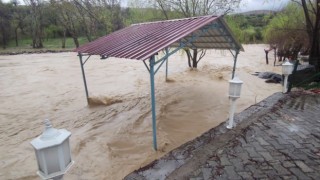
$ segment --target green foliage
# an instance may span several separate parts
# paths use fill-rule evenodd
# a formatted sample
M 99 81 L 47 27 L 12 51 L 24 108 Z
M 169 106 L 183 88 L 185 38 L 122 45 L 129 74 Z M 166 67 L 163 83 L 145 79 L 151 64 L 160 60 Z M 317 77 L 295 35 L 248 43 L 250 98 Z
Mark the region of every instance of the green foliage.
M 318 89 L 320 89 L 320 82 L 315 82 L 302 86 L 305 90 Z
M 304 26 L 303 21 L 304 23 L 304 15 L 301 7 L 294 3 L 290 3 L 282 12 L 277 14 L 270 22 L 263 33 L 265 41 L 271 44 L 276 44 L 280 48 L 288 49 L 294 46 L 306 46 L 308 39 Z
M 8 48 L 15 49 L 22 49 L 26 50 L 28 49 L 32 49 L 32 39 L 30 38 L 23 38 L 25 39 L 21 39 L 20 42 L 19 47 L 16 47 L 15 44 L 14 40 L 11 40 L 8 44 Z M 61 38 L 49 38 L 43 41 L 45 49 L 61 49 Z M 69 37 L 70 38 L 66 38 L 66 47 L 67 49 L 71 49 L 75 48 L 75 46 L 73 42 L 73 39 Z M 85 38 L 87 37 L 80 37 L 79 39 L 79 43 L 82 44 L 86 43 L 89 41 Z
M 229 15 L 225 17 L 225 19 L 228 25 L 229 25 L 235 36 L 241 43 L 259 43 L 263 42 L 263 30 L 269 22 L 273 17 L 273 14 L 267 14 L 247 15 L 238 14 L 234 15 Z
M 127 12 L 128 14 L 125 24 L 128 25 L 145 22 L 156 21 L 163 20 L 164 18 L 161 11 L 160 10 L 156 10 L 153 8 L 127 8 Z
M 302 76 L 298 78 L 303 79 L 302 81 L 298 81 L 298 83 L 294 84 L 291 85 L 294 87 L 301 87 L 306 90 L 315 89 L 320 89 L 320 73 L 318 72 L 314 72 L 316 73 L 306 74 L 299 75 Z

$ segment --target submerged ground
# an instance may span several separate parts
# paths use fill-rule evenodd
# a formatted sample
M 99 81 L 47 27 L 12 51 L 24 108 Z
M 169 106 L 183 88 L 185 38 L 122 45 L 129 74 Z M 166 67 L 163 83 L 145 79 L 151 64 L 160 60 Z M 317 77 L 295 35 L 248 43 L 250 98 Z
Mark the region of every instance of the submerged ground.
M 149 75 L 142 62 L 133 60 L 115 59 L 100 60 L 99 57 L 92 57 L 85 65 L 90 97 L 96 106 L 88 106 L 85 97 L 79 61 L 75 53 L 40 54 L 5 56 L 0 56 L 0 131 L 0 179 L 35 179 L 37 167 L 33 149 L 30 144 L 31 140 L 41 134 L 44 128 L 42 121 L 48 117 L 56 128 L 65 128 L 72 132 L 71 141 L 72 154 L 75 164 L 67 174 L 65 179 L 121 179 L 134 170 L 162 156 L 171 150 L 211 129 L 227 119 L 229 104 L 227 94 L 233 63 L 233 58 L 228 51 L 213 50 L 208 52 L 204 59 L 200 62 L 198 70 L 191 70 L 187 67 L 186 56 L 181 52 L 169 58 L 169 82 L 165 82 L 164 66 L 161 68 L 156 77 L 156 84 L 158 143 L 159 151 L 155 152 L 152 148 L 152 137 Z M 281 67 L 271 65 L 265 65 L 264 54 L 265 45 L 245 45 L 245 51 L 239 54 L 237 72 L 240 79 L 244 81 L 241 97 L 238 101 L 237 110 L 239 112 L 276 92 L 281 92 L 281 84 L 268 84 L 251 73 L 268 71 L 280 73 Z

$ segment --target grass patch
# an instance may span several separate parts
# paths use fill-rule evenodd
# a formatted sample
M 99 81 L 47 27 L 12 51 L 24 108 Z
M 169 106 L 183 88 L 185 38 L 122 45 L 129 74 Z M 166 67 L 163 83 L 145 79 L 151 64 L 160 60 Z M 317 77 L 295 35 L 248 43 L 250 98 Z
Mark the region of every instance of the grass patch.
M 299 81 L 297 82 L 300 82 L 292 85 L 295 87 L 300 87 L 306 90 L 316 89 L 320 89 L 320 73 L 318 72 L 319 73 L 314 72 L 314 73 L 308 75 L 304 74 L 300 74 L 300 76 L 298 79 L 296 75 L 296 77 Z
M 62 48 L 62 39 L 60 38 L 54 38 L 44 39 L 43 42 L 44 48 L 38 49 L 36 49 L 32 48 L 32 39 L 30 38 L 26 38 L 18 40 L 19 46 L 16 46 L 15 40 L 11 40 L 6 48 L 7 49 L 0 49 L 0 53 L 19 52 L 30 52 L 44 50 L 54 50 L 52 51 L 58 50 L 56 51 L 63 50 L 71 50 L 75 48 L 76 48 L 74 42 L 72 38 L 66 38 L 66 41 L 65 48 Z M 84 37 L 79 37 L 78 40 L 80 45 L 84 44 L 88 42 L 86 38 Z
M 313 82 L 311 83 L 306 85 L 300 86 L 304 89 L 307 90 L 316 89 L 320 89 L 320 82 Z

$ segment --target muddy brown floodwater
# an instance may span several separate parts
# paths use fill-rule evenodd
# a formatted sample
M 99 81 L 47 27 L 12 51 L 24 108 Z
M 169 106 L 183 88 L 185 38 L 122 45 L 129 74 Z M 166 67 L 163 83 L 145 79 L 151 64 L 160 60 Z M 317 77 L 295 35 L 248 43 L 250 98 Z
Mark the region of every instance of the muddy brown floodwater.
M 149 75 L 142 62 L 132 60 L 111 58 L 106 60 L 101 60 L 97 57 L 92 57 L 85 65 L 91 105 L 87 105 L 78 57 L 74 53 L 40 54 L 5 56 L 0 56 L 0 161 L 0 179 L 38 179 L 36 172 L 37 168 L 34 150 L 30 144 L 31 140 L 41 134 L 44 128 L 43 120 L 49 117 L 54 127 L 67 129 L 72 132 L 71 141 L 72 154 L 75 164 L 65 176 L 65 179 L 121 179 L 132 171 L 148 163 L 184 143 L 200 135 L 204 132 L 227 120 L 229 105 L 227 94 L 233 63 L 233 57 L 228 51 L 210 50 L 200 63 L 198 70 L 190 70 L 187 66 L 186 55 L 180 52 L 169 58 L 169 82 L 165 82 L 165 67 L 161 68 L 156 76 L 156 107 L 157 113 L 158 143 L 159 151 L 155 152 L 152 148 L 152 137 Z M 257 71 L 272 71 L 278 73 L 282 72 L 280 66 L 265 65 L 264 52 L 265 45 L 244 45 L 245 52 L 241 52 L 238 59 L 237 74 L 244 83 L 241 97 L 237 103 L 237 113 L 274 93 L 281 91 L 281 84 L 266 84 L 263 79 L 250 75 Z

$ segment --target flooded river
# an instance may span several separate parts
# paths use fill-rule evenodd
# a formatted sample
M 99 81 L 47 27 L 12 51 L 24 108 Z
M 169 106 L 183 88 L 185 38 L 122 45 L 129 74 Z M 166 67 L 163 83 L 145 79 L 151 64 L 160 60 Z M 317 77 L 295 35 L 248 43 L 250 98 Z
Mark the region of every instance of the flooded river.
M 65 176 L 65 179 L 120 179 L 139 167 L 148 163 L 184 143 L 200 135 L 204 132 L 227 120 L 229 106 L 228 95 L 228 82 L 230 78 L 233 64 L 233 57 L 228 51 L 210 50 L 200 63 L 198 70 L 190 70 L 187 65 L 186 56 L 182 51 L 169 58 L 169 81 L 165 82 L 165 65 L 160 69 L 156 76 L 156 97 L 158 145 L 159 151 L 155 152 L 152 148 L 152 137 L 149 74 L 141 61 L 113 58 L 102 60 L 97 57 L 91 57 L 85 65 L 91 106 L 87 106 L 79 61 L 76 53 L 36 54 L 28 54 L 8 56 L 0 56 L 0 162 L 0 179 L 34 179 L 38 178 L 36 174 L 37 167 L 34 151 L 30 144 L 31 140 L 41 134 L 44 128 L 43 120 L 49 118 L 55 128 L 64 128 L 72 132 L 71 141 L 72 154 L 75 164 Z M 268 84 L 252 74 L 257 71 L 264 71 L 281 72 L 281 66 L 265 65 L 264 52 L 265 45 L 245 45 L 245 52 L 240 53 L 237 66 L 237 75 L 244 81 L 241 98 L 237 101 L 237 113 L 274 93 L 281 91 L 281 84 Z

